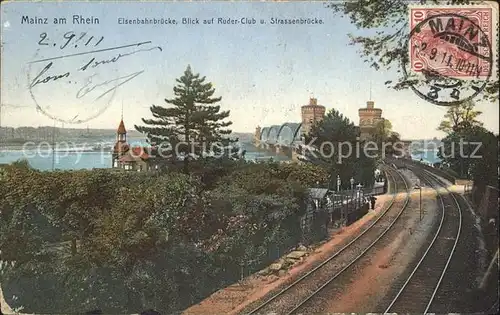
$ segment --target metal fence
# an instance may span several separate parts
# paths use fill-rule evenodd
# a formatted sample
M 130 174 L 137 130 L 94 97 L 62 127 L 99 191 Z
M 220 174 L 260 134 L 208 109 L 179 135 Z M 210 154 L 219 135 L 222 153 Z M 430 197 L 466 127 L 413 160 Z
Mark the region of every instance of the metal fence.
M 328 213 L 330 226 L 337 227 L 348 225 L 352 223 L 353 219 L 357 221 L 358 217 L 356 214 L 359 210 L 368 206 L 369 196 L 373 194 L 373 190 L 369 189 L 357 190 L 344 191 L 330 196 L 325 208 Z
M 362 195 L 367 196 L 384 194 L 386 192 L 384 186 L 376 186 L 378 187 L 367 188 L 363 188 L 359 190 L 358 189 L 346 190 L 335 192 L 335 194 L 340 195 L 347 196 L 351 196 L 356 195 L 357 191 L 361 191 Z

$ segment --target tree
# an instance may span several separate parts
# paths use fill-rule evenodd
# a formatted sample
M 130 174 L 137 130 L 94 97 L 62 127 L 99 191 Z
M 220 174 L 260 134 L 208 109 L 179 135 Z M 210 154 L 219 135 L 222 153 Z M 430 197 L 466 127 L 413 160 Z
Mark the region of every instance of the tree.
M 398 67 L 398 73 L 401 73 L 400 64 L 408 62 L 408 49 L 406 44 L 408 40 L 410 29 L 408 25 L 408 5 L 411 1 L 403 0 L 394 0 L 390 1 L 382 0 L 355 0 L 349 1 L 334 2 L 327 5 L 327 8 L 333 9 L 334 14 L 341 14 L 348 17 L 358 30 L 366 30 L 375 31 L 375 35 L 360 36 L 349 34 L 351 44 L 361 46 L 360 55 L 370 66 L 377 70 L 382 69 L 389 69 L 394 66 Z M 485 89 L 484 96 L 493 101 L 498 100 L 499 86 L 499 79 L 489 81 Z M 387 81 L 386 84 L 396 89 L 404 89 L 410 86 L 404 77 L 401 75 L 398 82 Z M 423 4 L 427 3 L 434 4 L 444 3 L 449 4 L 466 4 L 472 1 L 464 0 L 438 1 L 434 0 L 420 0 L 419 3 Z M 498 47 L 492 51 L 498 51 Z
M 476 146 L 468 144 L 470 142 L 474 143 L 477 142 L 482 143 L 482 141 L 488 139 L 488 131 L 482 127 L 483 123 L 475 119 L 483 113 L 474 109 L 475 105 L 473 101 L 468 101 L 456 106 L 451 106 L 447 111 L 437 129 L 448 134 L 442 141 L 443 145 L 442 150 L 438 152 L 438 157 L 455 172 L 461 177 L 465 177 L 469 178 L 475 171 L 474 165 L 477 164 L 474 158 L 469 157 Z
M 392 132 L 392 123 L 387 119 L 382 119 L 376 123 L 374 133 L 373 131 L 372 141 L 374 141 L 377 145 L 377 147 L 381 153 L 382 149 L 382 146 L 386 141 L 388 139 Z
M 380 134 L 382 139 L 386 140 L 392 133 L 392 124 L 390 120 L 386 119 L 383 119 L 379 121 L 376 126 L 376 131 Z
M 401 142 L 401 138 L 398 132 L 391 132 L 390 136 L 387 138 L 386 143 L 390 144 L 392 145 L 385 147 L 385 152 L 386 156 L 389 155 L 396 155 L 400 156 L 403 151 L 403 146 Z
M 465 131 L 477 126 L 480 127 L 484 124 L 476 119 L 482 112 L 474 109 L 475 103 L 472 101 L 468 101 L 458 105 L 449 107 L 445 115 L 444 114 L 444 119 L 440 124 L 437 129 L 444 132 L 448 134 L 455 132 Z
M 307 144 L 311 143 L 313 150 L 307 150 L 305 156 L 312 162 L 325 167 L 330 175 L 330 182 L 329 186 L 333 188 L 337 186 L 337 175 L 340 177 L 343 188 L 349 188 L 351 177 L 366 186 L 373 185 L 374 178 L 375 160 L 366 156 L 364 150 L 357 150 L 356 146 L 363 147 L 363 143 L 358 143 L 358 131 L 354 123 L 337 110 L 331 109 L 325 116 L 323 120 L 315 124 L 305 139 Z
M 392 123 L 387 119 L 383 119 L 376 124 L 375 129 L 372 140 L 376 143 L 379 149 L 379 153 L 383 156 L 391 155 L 400 153 L 402 149 L 397 147 L 401 139 L 399 133 L 392 131 Z
M 223 147 L 228 146 L 238 140 L 225 137 L 232 132 L 226 128 L 233 123 L 223 120 L 229 117 L 229 111 L 220 111 L 220 106 L 215 104 L 221 101 L 222 97 L 213 97 L 215 90 L 210 82 L 205 82 L 206 77 L 200 77 L 200 73 L 194 75 L 189 64 L 183 75 L 176 80 L 177 84 L 173 89 L 175 98 L 164 101 L 172 107 L 165 107 L 154 105 L 150 107 L 154 119 L 141 119 L 146 126 L 134 126 L 138 131 L 146 134 L 150 143 L 155 145 L 164 144 L 170 145 L 169 149 L 176 148 L 172 158 L 177 159 L 177 153 L 184 157 L 184 171 L 188 173 L 189 154 L 193 154 L 197 157 L 206 153 L 213 152 L 220 153 Z
M 476 186 L 496 185 L 497 179 L 498 153 L 498 140 L 496 136 L 481 126 L 473 126 L 465 132 L 462 130 L 458 131 L 454 131 L 442 140 L 444 146 L 438 152 L 438 156 L 442 161 L 446 165 L 454 172 L 458 174 L 461 178 L 473 179 Z
M 177 312 L 240 278 L 241 262 L 248 263 L 249 272 L 276 259 L 267 254 L 274 249 L 287 250 L 298 243 L 301 236 L 300 219 L 305 210 L 306 185 L 325 179 L 327 172 L 313 165 L 257 164 L 235 161 L 222 173 L 216 172 L 217 183 L 208 190 L 197 176 L 173 172 L 155 175 L 132 172 L 117 172 L 110 170 L 41 172 L 19 165 L 6 165 L 0 175 L 0 248 L 3 262 L 16 262 L 1 265 L 0 279 L 5 293 L 15 290 L 21 297 L 14 307 L 23 306 L 28 313 L 77 313 L 94 308 L 101 308 L 106 313 L 136 313 L 145 308 L 151 307 L 166 313 Z M 49 237 L 47 230 L 55 227 L 60 232 L 58 237 Z M 72 239 L 77 246 L 70 246 Z

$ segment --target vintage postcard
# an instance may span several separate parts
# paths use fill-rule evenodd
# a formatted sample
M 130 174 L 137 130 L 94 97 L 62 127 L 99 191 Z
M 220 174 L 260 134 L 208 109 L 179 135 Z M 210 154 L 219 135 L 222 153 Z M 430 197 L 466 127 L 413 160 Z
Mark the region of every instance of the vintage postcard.
M 0 151 L 0 314 L 235 314 L 426 313 L 498 313 L 499 114 L 499 75 L 498 4 L 492 1 L 368 0 L 301 1 L 5 1 L 1 2 Z

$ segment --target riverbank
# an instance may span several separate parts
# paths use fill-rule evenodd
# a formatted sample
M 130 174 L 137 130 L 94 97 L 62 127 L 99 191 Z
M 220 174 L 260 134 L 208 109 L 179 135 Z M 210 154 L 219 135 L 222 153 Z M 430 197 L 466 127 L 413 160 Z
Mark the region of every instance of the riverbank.
M 79 148 L 73 147 L 63 147 L 58 148 L 53 151 L 46 147 L 35 150 L 26 150 L 8 149 L 0 148 L 0 164 L 9 164 L 26 158 L 31 167 L 41 170 L 50 170 L 54 169 L 69 170 L 103 168 L 112 168 L 112 158 L 111 149 L 106 148 L 93 150 L 88 147 L 83 147 Z M 289 157 L 259 151 L 251 146 L 241 148 L 246 150 L 244 159 L 248 161 L 263 161 L 271 159 L 278 161 L 289 161 Z

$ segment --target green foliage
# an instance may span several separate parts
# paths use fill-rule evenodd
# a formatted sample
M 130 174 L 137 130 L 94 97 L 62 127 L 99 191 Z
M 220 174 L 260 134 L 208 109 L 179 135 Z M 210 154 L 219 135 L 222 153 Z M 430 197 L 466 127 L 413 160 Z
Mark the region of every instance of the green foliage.
M 476 186 L 497 185 L 498 147 L 498 137 L 480 126 L 476 126 L 463 131 L 453 132 L 443 139 L 443 147 L 438 153 L 438 157 L 442 160 L 444 165 L 448 167 L 461 178 L 473 179 Z
M 326 180 L 328 173 L 314 165 L 257 164 L 226 160 L 216 161 L 206 160 L 199 168 L 200 172 L 188 175 L 175 171 L 158 175 L 108 170 L 42 172 L 25 167 L 7 166 L 0 180 L 0 249 L 4 262 L 15 262 L 14 266 L 9 265 L 0 274 L 4 292 L 19 292 L 22 304 L 26 312 L 57 313 L 73 313 L 99 308 L 108 313 L 130 313 L 153 308 L 169 314 L 195 303 L 221 287 L 239 280 L 242 264 L 247 271 L 254 271 L 276 258 L 270 252 L 282 252 L 301 241 L 299 218 L 305 211 L 306 185 Z M 203 182 L 203 176 L 209 176 L 216 181 L 211 186 Z M 29 293 L 34 287 L 38 295 Z
M 26 159 L 20 159 L 10 164 L 12 167 L 24 169 L 30 169 L 31 167 L 28 160 Z
M 342 187 L 344 189 L 350 188 L 350 179 L 354 178 L 357 183 L 361 183 L 366 186 L 372 186 L 374 181 L 375 160 L 367 156 L 363 149 L 363 143 L 358 142 L 358 132 L 353 122 L 338 111 L 333 109 L 327 113 L 322 121 L 314 125 L 306 139 L 306 143 L 310 143 L 313 139 L 312 146 L 317 150 L 306 152 L 309 159 L 314 163 L 323 167 L 329 173 L 329 183 L 326 185 L 332 189 L 337 187 L 337 175 L 340 176 Z M 360 150 L 356 150 L 359 146 Z
M 474 127 L 480 127 L 484 124 L 476 119 L 482 112 L 474 109 L 475 103 L 472 101 L 468 101 L 458 105 L 449 107 L 449 108 L 444 116 L 444 120 L 440 124 L 437 129 L 446 133 L 446 134 L 450 134 L 456 132 L 466 131 Z
M 375 131 L 371 140 L 375 142 L 377 145 L 378 150 L 381 155 L 385 154 L 386 156 L 388 155 L 399 154 L 402 148 L 398 147 L 400 139 L 400 135 L 396 132 L 392 132 L 392 123 L 387 119 L 383 119 L 377 123 L 375 127 Z
M 377 70 L 385 70 L 397 67 L 397 72 L 401 73 L 400 65 L 408 62 L 408 50 L 407 46 L 410 30 L 408 18 L 408 5 L 411 1 L 403 0 L 394 0 L 390 1 L 382 0 L 354 0 L 352 1 L 332 1 L 326 6 L 332 9 L 335 14 L 339 14 L 350 19 L 351 23 L 356 26 L 358 30 L 368 31 L 369 35 L 360 35 L 349 34 L 351 44 L 360 46 L 360 54 L 364 61 Z M 488 82 L 484 95 L 492 101 L 498 100 L 499 82 L 498 80 Z M 401 74 L 396 83 L 389 81 L 385 83 L 396 89 L 401 89 L 410 88 L 406 78 Z M 419 3 L 424 4 L 428 3 L 433 4 L 465 4 L 473 1 L 461 0 L 442 1 L 430 0 L 420 0 Z M 492 50 L 499 51 L 498 46 Z
M 437 129 L 446 132 L 447 136 L 442 140 L 443 144 L 443 148 L 438 152 L 438 157 L 442 160 L 444 168 L 449 172 L 457 175 L 455 177 L 473 179 L 475 184 L 480 190 L 487 185 L 497 185 L 498 147 L 498 137 L 484 128 L 482 123 L 476 119 L 482 112 L 475 110 L 475 103 L 471 101 L 456 106 L 450 107 L 444 117 Z
M 375 127 L 374 138 L 373 140 L 381 147 L 382 142 L 384 142 L 391 136 L 392 132 L 392 123 L 387 119 L 383 119 L 377 123 Z

